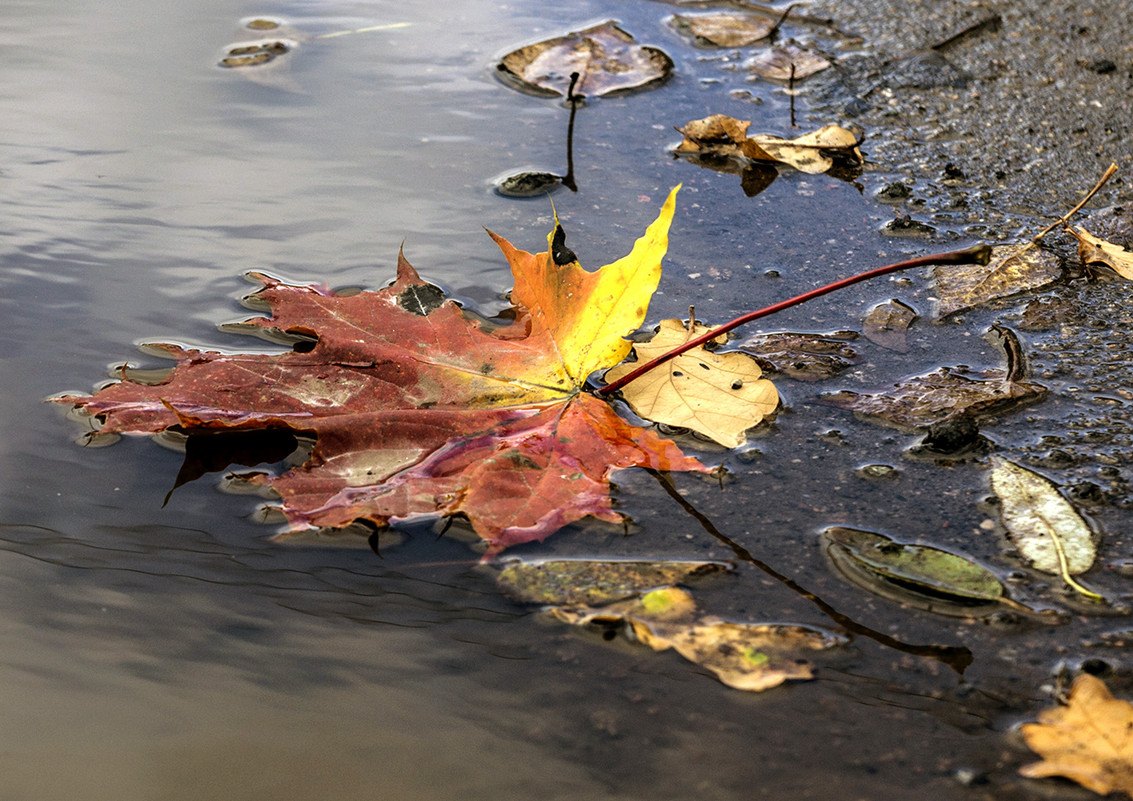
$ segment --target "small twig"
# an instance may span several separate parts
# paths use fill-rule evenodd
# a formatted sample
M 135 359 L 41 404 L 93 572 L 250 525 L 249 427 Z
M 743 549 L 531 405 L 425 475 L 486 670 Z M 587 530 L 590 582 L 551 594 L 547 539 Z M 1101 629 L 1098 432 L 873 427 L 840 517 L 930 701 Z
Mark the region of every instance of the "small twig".
M 881 267 L 840 280 L 756 311 L 750 312 L 695 338 L 672 350 L 638 367 L 621 378 L 596 390 L 597 395 L 609 395 L 658 366 L 685 352 L 701 345 L 745 324 L 829 293 L 866 280 L 895 272 L 929 265 L 946 264 L 986 264 L 990 261 L 991 249 L 986 243 L 965 249 L 919 257 Z
M 574 176 L 573 148 L 574 130 L 578 97 L 574 92 L 580 77 L 579 72 L 571 72 L 567 95 L 567 100 L 570 105 L 570 113 L 567 132 L 567 174 L 561 177 L 561 183 L 573 192 L 579 191 Z

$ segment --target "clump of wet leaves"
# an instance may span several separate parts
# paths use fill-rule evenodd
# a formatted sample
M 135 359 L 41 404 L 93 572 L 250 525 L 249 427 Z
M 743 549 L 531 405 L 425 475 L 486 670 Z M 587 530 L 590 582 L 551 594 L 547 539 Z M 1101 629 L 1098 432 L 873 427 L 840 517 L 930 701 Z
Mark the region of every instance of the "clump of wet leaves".
M 674 150 L 677 155 L 687 157 L 704 166 L 731 161 L 741 166 L 753 162 L 787 165 L 807 174 L 818 174 L 828 172 L 838 160 L 858 166 L 863 162 L 859 147 L 863 139 L 858 132 L 832 124 L 792 139 L 766 134 L 747 135 L 751 121 L 736 119 L 719 113 L 705 118 L 692 121 L 677 129 L 684 137 Z

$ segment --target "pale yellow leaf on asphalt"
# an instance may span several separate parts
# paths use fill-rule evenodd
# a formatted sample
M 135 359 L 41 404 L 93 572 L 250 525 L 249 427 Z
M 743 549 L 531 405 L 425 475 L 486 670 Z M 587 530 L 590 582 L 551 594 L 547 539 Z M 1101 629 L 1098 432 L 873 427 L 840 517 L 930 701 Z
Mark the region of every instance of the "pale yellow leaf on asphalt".
M 1079 243 L 1079 254 L 1082 262 L 1086 264 L 1101 263 L 1107 265 L 1122 277 L 1128 280 L 1133 280 L 1133 254 L 1120 246 L 1095 237 L 1081 227 L 1076 227 L 1073 232 Z
M 1066 705 L 1044 710 L 1039 715 L 1039 722 L 1022 725 L 1021 732 L 1026 744 L 1044 760 L 1025 766 L 1019 770 L 1023 776 L 1034 778 L 1057 776 L 1068 778 L 1102 796 L 1117 791 L 1133 797 L 1133 705 L 1113 697 L 1102 680 L 1089 674 L 1082 674 L 1075 679 Z
M 631 382 L 622 389 L 622 395 L 636 413 L 655 422 L 691 429 L 729 448 L 739 447 L 746 441 L 745 432 L 775 410 L 779 400 L 775 386 L 763 377 L 759 365 L 747 354 L 736 352 L 719 353 L 707 350 L 702 346 L 680 355 Z M 683 321 L 671 319 L 662 321 L 658 332 L 651 341 L 634 345 L 639 364 L 623 364 L 606 373 L 606 381 L 612 382 L 627 374 L 640 364 L 667 353 L 710 329 L 697 323 L 690 332 Z

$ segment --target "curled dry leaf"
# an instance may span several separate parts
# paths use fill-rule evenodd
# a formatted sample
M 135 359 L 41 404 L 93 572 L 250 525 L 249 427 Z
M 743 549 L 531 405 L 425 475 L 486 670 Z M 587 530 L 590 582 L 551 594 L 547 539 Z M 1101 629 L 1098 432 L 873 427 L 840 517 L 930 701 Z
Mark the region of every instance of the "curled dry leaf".
M 683 582 L 691 578 L 732 570 L 732 564 L 714 561 L 676 561 L 668 560 L 644 561 L 553 560 L 535 562 L 515 561 L 504 565 L 497 577 L 497 583 L 507 595 L 520 602 L 547 605 L 576 606 L 598 606 L 640 595 L 650 590 Z
M 672 17 L 670 23 L 674 29 L 695 39 L 697 43 L 721 47 L 739 47 L 749 45 L 770 35 L 777 27 L 778 21 L 770 18 L 756 15 L 731 12 L 721 12 L 691 15 L 676 14 Z
M 1097 557 L 1093 532 L 1074 506 L 1062 496 L 1055 484 L 1046 477 L 999 457 L 992 457 L 991 487 L 1000 503 L 1000 517 L 1009 537 L 1023 555 L 1039 570 L 1060 576 L 1074 590 L 1093 600 L 1101 600 L 1102 596 L 1083 587 L 1072 576 L 1089 571 Z
M 985 265 L 980 264 L 936 266 L 933 273 L 939 298 L 936 314 L 942 318 L 994 300 L 1048 285 L 1062 276 L 1058 257 L 1041 249 L 1032 242 L 1025 245 L 996 246 L 991 261 Z
M 747 136 L 746 132 L 751 123 L 722 115 L 713 115 L 704 119 L 691 121 L 683 127 L 676 129 L 685 136 L 674 152 L 680 155 L 707 158 L 732 159 L 787 164 L 805 173 L 816 174 L 828 171 L 834 164 L 835 158 L 841 158 L 856 164 L 861 163 L 860 138 L 851 130 L 835 125 L 829 125 L 794 139 L 785 139 L 771 135 Z
M 505 55 L 497 65 L 498 74 L 523 89 L 542 95 L 567 95 L 572 73 L 580 74 L 575 95 L 594 97 L 644 88 L 662 82 L 668 78 L 674 66 L 671 58 L 659 48 L 637 44 L 632 36 L 611 20 L 580 31 L 573 32 L 519 48 Z
M 737 447 L 746 441 L 745 432 L 775 410 L 779 399 L 774 384 L 762 377 L 762 371 L 750 356 L 737 352 L 717 353 L 702 346 L 675 357 L 628 384 L 620 391 L 635 413 L 653 421 L 696 431 L 729 448 Z M 707 326 L 696 324 L 690 329 L 681 320 L 663 320 L 656 335 L 648 342 L 634 344 L 639 363 L 650 361 L 709 331 Z M 606 380 L 612 383 L 638 366 L 628 362 L 606 373 Z
M 1075 679 L 1065 706 L 1050 708 L 1039 713 L 1039 722 L 1026 724 L 1020 728 L 1025 744 L 1042 757 L 1042 761 L 1021 767 L 1020 774 L 1032 778 L 1058 776 L 1070 779 L 1102 796 L 1117 791 L 1133 797 L 1133 705 L 1123 700 L 1115 699 L 1102 679 L 1083 673 Z
M 794 625 L 738 623 L 697 617 L 695 603 L 687 592 L 674 586 L 655 590 L 633 600 L 621 602 L 597 609 L 587 607 L 553 609 L 552 614 L 562 621 L 576 625 L 626 626 L 636 639 L 657 651 L 673 649 L 686 659 L 710 670 L 726 685 L 742 690 L 759 691 L 770 689 L 788 680 L 805 680 L 813 677 L 811 665 L 800 655 L 831 648 L 844 643 L 844 638 L 824 630 Z
M 1133 280 L 1133 254 L 1116 244 L 1095 237 L 1081 227 L 1075 227 L 1072 232 L 1079 242 L 1079 254 L 1083 264 L 1105 264 L 1127 280 Z
M 743 66 L 761 77 L 771 80 L 785 82 L 793 80 L 800 81 L 831 66 L 831 62 L 820 55 L 804 48 L 793 42 L 788 42 L 781 46 L 776 46 L 754 56 L 744 62 Z

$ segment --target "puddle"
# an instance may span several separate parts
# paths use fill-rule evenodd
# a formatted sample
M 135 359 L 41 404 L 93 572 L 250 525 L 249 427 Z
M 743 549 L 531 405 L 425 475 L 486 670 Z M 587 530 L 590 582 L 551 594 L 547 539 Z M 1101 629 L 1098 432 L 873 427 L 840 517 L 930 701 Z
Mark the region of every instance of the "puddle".
M 157 340 L 236 350 L 252 341 L 216 328 L 244 317 L 245 270 L 342 287 L 380 287 L 392 280 L 399 246 L 426 279 L 490 316 L 508 288 L 507 266 L 482 225 L 534 250 L 552 225 L 549 201 L 500 197 L 492 180 L 522 169 L 564 175 L 569 107 L 560 99 L 522 95 L 495 79 L 494 61 L 513 48 L 615 17 L 638 41 L 667 51 L 676 73 L 660 88 L 589 100 L 575 113 L 572 191 L 559 187 L 554 203 L 581 263 L 594 267 L 628 251 L 673 185 L 683 183 L 663 279 L 649 315 L 719 322 L 856 272 L 1032 222 L 976 189 L 962 211 L 947 206 L 957 191 L 893 160 L 893 136 L 871 151 L 861 175 L 808 175 L 785 168 L 754 185 L 672 156 L 679 126 L 717 112 L 753 122 L 751 131 L 793 137 L 839 119 L 818 107 L 838 65 L 800 82 L 794 113 L 784 84 L 747 79 L 748 48 L 698 48 L 667 22 L 674 7 L 658 3 L 509 4 L 457 0 L 441 19 L 413 4 L 290 3 L 239 10 L 211 1 L 93 10 L 52 3 L 18 6 L 0 27 L 7 112 L 0 140 L 0 308 L 8 333 L 0 361 L 0 654 L 3 771 L 15 796 L 111 799 L 357 796 L 380 784 L 395 798 L 805 798 L 910 796 L 913 787 L 943 800 L 1027 797 L 1015 768 L 1031 759 L 1005 731 L 1047 703 L 1046 684 L 1060 663 L 1105 662 L 1121 695 L 1133 665 L 1119 646 L 1128 620 L 1066 596 L 1057 578 L 1023 568 L 992 521 L 984 451 L 946 463 L 907 455 L 919 435 L 877 426 L 819 402 L 824 390 L 864 391 L 949 365 L 1000 370 L 1003 355 L 980 335 L 997 320 L 1020 330 L 1033 378 L 1051 390 L 1046 401 L 980 425 L 991 447 L 1080 490 L 1106 539 L 1089 585 L 1118 601 L 1128 596 L 1129 438 L 1113 355 L 1129 349 L 1085 318 L 1049 332 L 1018 325 L 1026 300 L 931 324 L 933 288 L 926 270 L 856 286 L 762 322 L 741 334 L 858 332 L 873 308 L 892 299 L 918 316 L 896 349 L 859 337 L 846 367 L 806 380 L 775 376 L 785 408 L 736 455 L 689 438 L 681 444 L 730 470 L 726 482 L 628 471 L 618 476 L 620 509 L 635 518 L 631 528 L 579 524 L 515 556 L 730 560 L 737 571 L 697 592 L 704 609 L 722 617 L 833 628 L 854 641 L 816 661 L 816 680 L 751 695 L 726 688 L 697 664 L 556 624 L 501 595 L 465 543 L 425 525 L 379 550 L 279 544 L 255 513 L 260 499 L 217 491 L 223 474 L 206 458 L 176 490 L 183 454 L 131 437 L 105 449 L 76 446 L 81 430 L 41 399 L 61 391 L 88 391 L 126 359 L 146 370 L 163 366 L 134 345 Z M 829 525 L 861 528 L 967 555 L 1000 577 L 1010 594 L 1079 615 L 1060 628 L 1004 610 L 975 620 L 931 615 L 870 594 L 829 569 L 820 534 Z M 275 34 L 242 29 L 241 12 L 285 22 L 294 47 L 261 65 L 220 67 L 228 47 Z M 912 192 L 896 205 L 937 229 L 929 238 L 886 236 L 895 203 L 877 193 L 899 180 Z M 843 39 L 828 27 L 785 23 L 784 33 L 838 58 Z M 1050 296 L 1109 310 L 1122 285 L 1073 285 Z

